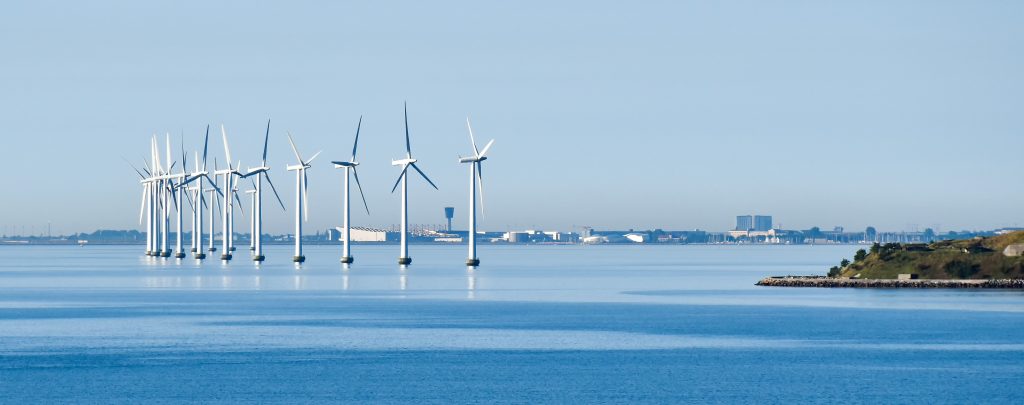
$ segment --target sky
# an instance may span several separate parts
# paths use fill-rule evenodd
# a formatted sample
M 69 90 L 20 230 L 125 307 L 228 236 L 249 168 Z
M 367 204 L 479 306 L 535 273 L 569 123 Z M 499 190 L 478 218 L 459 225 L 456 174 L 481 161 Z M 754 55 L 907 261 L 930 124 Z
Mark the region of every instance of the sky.
M 323 151 L 309 172 L 309 231 L 336 226 L 341 222 L 342 173 L 327 162 L 348 158 L 358 118 L 364 116 L 358 160 L 370 214 L 353 209 L 353 225 L 384 227 L 399 223 L 399 196 L 389 192 L 400 171 L 389 163 L 404 153 L 402 103 L 408 101 L 413 154 L 439 190 L 414 177 L 410 187 L 410 223 L 442 224 L 444 206 L 456 206 L 455 228 L 465 228 L 470 169 L 456 160 L 472 151 L 464 121 L 470 115 L 479 144 L 496 138 L 484 167 L 485 212 L 479 223 L 484 230 L 535 229 L 730 229 L 741 214 L 773 214 L 776 226 L 896 230 L 933 227 L 941 231 L 1024 225 L 1024 158 L 1024 3 L 1012 1 L 869 1 L 415 2 L 105 1 L 85 2 L 17 1 L 5 3 L 0 19 L 0 220 L 5 233 L 41 233 L 50 222 L 53 234 L 109 229 L 138 229 L 141 184 L 123 157 L 140 166 L 152 134 L 171 134 L 174 155 L 200 148 L 205 125 L 213 125 L 209 158 L 225 159 L 217 126 L 225 125 L 234 158 L 246 166 L 257 165 L 267 119 L 271 119 L 269 166 L 287 212 L 265 195 L 265 230 L 276 233 L 294 229 L 295 176 L 283 167 L 295 162 L 284 133 L 291 132 L 304 156 Z

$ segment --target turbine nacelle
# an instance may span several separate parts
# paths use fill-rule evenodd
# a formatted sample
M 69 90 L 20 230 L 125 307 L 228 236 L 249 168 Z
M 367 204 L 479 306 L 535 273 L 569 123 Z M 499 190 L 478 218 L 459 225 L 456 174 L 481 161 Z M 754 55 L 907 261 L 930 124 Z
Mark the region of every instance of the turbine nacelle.
M 352 161 L 347 162 L 341 161 L 332 161 L 332 162 L 335 166 L 335 168 L 354 167 L 358 166 L 359 164 L 358 162 Z
M 271 169 L 267 166 L 259 166 L 261 167 L 250 168 L 243 174 L 241 174 L 242 177 L 246 177 L 265 172 L 269 171 Z
M 393 166 L 404 165 L 409 165 L 413 164 L 418 161 L 417 160 L 412 158 L 407 158 L 403 159 L 397 160 L 392 160 L 392 164 Z
M 290 165 L 286 166 L 286 170 L 289 171 L 302 170 L 306 169 L 311 168 L 311 165 L 307 164 L 303 164 L 305 165 Z
M 481 162 L 487 159 L 487 157 L 460 157 L 459 159 L 459 163 L 468 163 Z

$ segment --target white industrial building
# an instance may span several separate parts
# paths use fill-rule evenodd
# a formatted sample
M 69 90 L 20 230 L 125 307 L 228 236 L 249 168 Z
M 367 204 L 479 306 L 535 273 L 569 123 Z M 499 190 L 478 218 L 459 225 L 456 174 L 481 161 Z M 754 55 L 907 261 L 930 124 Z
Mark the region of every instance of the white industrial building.
M 386 242 L 387 233 L 385 230 L 363 227 L 350 227 L 351 241 L 354 242 Z M 338 241 L 343 241 L 344 237 L 343 230 L 340 226 L 335 228 L 339 233 Z

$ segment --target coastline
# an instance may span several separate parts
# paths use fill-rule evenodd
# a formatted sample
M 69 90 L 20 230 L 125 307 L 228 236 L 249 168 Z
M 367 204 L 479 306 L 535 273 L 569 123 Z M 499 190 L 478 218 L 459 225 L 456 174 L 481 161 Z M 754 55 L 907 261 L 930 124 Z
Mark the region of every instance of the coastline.
M 1024 279 L 887 279 L 859 279 L 831 278 L 819 276 L 785 276 L 781 277 L 766 277 L 754 284 L 758 286 L 781 287 L 843 288 L 901 288 L 924 289 L 1024 289 Z

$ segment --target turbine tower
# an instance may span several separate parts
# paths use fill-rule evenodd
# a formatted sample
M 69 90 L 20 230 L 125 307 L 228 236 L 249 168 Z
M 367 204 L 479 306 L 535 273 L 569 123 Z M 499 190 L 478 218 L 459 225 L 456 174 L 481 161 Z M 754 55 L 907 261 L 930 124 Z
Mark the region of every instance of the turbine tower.
M 412 261 L 408 254 L 407 235 L 407 224 L 408 168 L 412 167 L 433 187 L 437 190 L 437 187 L 416 165 L 417 160 L 412 157 L 410 144 L 408 123 L 407 104 L 404 104 L 405 126 L 405 135 L 407 155 L 406 159 L 395 160 L 391 161 L 393 166 L 402 166 L 402 171 L 392 190 L 392 194 L 399 184 L 402 184 L 401 201 L 400 244 L 400 256 L 398 260 L 400 265 L 409 265 Z
M 494 142 L 494 139 L 487 143 L 482 151 L 477 148 L 474 136 L 468 116 L 466 122 L 474 154 L 470 157 L 460 157 L 459 163 L 470 163 L 471 168 L 470 173 L 470 199 L 469 204 L 468 257 L 466 262 L 467 266 L 474 267 L 478 266 L 480 261 L 476 254 L 476 211 L 475 206 L 478 182 L 479 183 L 480 193 L 481 211 L 483 212 L 482 162 L 488 158 L 485 155 Z
M 306 173 L 306 169 L 311 168 L 310 164 L 321 152 L 319 151 L 308 160 L 303 160 L 296 147 L 290 133 L 287 136 L 292 149 L 298 162 L 296 165 L 290 165 L 286 167 L 287 171 L 296 171 L 296 215 L 295 238 L 295 254 L 293 258 L 293 262 L 300 263 L 304 262 L 305 258 L 302 253 L 301 234 L 302 236 L 302 224 L 303 220 L 308 220 L 308 208 L 307 187 L 308 181 Z
M 350 253 L 350 199 L 349 174 L 351 173 L 355 179 L 356 184 L 363 201 L 367 214 L 369 214 L 368 207 L 359 180 L 356 168 L 359 164 L 356 160 L 356 155 L 362 117 L 360 116 L 353 146 L 352 156 L 349 161 L 332 161 L 336 169 L 341 168 L 345 168 L 345 178 L 343 184 L 343 198 L 344 202 L 343 213 L 343 254 L 340 263 L 351 264 L 354 260 Z
M 250 168 L 242 177 L 257 176 L 253 184 L 254 188 L 253 193 L 251 221 L 251 250 L 253 250 L 253 260 L 257 262 L 261 262 L 266 259 L 262 253 L 262 182 L 265 179 L 270 186 L 282 209 L 286 209 L 280 197 L 272 183 L 269 177 L 269 168 L 267 165 L 267 155 L 269 135 L 270 120 L 268 120 L 262 157 L 262 163 L 260 167 Z

